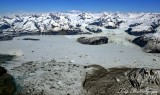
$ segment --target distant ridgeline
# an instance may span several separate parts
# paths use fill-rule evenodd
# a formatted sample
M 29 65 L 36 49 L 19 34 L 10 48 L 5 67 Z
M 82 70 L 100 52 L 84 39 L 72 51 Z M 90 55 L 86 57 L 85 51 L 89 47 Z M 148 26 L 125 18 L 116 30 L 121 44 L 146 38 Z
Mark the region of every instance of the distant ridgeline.
M 105 34 L 109 33 L 110 30 L 114 30 L 121 31 L 122 34 L 126 34 L 131 35 L 129 39 L 130 39 L 130 42 L 134 43 L 139 46 L 143 48 L 145 52 L 160 52 L 160 26 L 160 14 L 158 13 L 105 13 L 82 13 L 78 12 L 80 13 L 52 13 L 36 15 L 20 15 L 4 16 L 0 18 L 0 41 L 10 40 L 14 37 L 28 35 L 68 35 L 89 34 L 97 34 L 103 32 L 105 32 Z M 93 38 L 83 38 L 85 39 L 80 38 L 79 37 L 78 42 L 82 43 L 95 44 L 99 44 L 108 43 L 108 37 L 106 40 L 102 40 L 99 36 L 97 41 L 97 37 Z M 27 40 L 35 40 L 33 39 L 24 39 Z M 139 36 L 137 38 L 133 37 L 135 36 Z M 103 35 L 106 36 L 108 35 Z
M 19 36 L 26 35 L 69 35 L 82 34 L 86 34 L 99 33 L 106 29 L 120 29 L 125 27 L 126 32 L 131 35 L 142 35 L 146 33 L 149 33 L 156 32 L 156 28 L 160 25 L 160 14 L 152 13 L 125 13 L 127 14 L 121 13 L 47 13 L 49 14 L 33 15 L 20 15 L 4 16 L 0 18 L 0 34 L 3 35 Z

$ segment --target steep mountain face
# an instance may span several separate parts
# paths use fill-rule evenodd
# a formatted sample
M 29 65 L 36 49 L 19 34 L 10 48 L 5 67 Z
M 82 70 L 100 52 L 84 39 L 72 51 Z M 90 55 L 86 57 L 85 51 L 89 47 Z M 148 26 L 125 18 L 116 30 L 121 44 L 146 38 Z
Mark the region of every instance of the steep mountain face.
M 34 14 L 26 15 L 20 15 L 4 16 L 0 18 L 0 28 L 1 34 L 10 34 L 14 35 L 29 34 L 69 34 L 86 33 L 90 32 L 91 33 L 100 33 L 102 30 L 107 29 L 114 29 L 121 28 L 125 30 L 128 34 L 135 35 L 140 35 L 148 33 L 156 32 L 156 28 L 160 25 L 160 14 L 156 13 L 126 13 L 128 14 L 120 13 L 48 13 L 46 14 L 40 14 L 32 15 Z

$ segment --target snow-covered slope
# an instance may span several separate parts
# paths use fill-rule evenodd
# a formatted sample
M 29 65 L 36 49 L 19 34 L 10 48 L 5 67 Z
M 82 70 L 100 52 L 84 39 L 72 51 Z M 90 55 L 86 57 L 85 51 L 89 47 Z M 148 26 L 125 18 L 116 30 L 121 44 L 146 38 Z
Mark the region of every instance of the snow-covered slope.
M 13 15 L 0 17 L 0 28 L 1 34 L 3 31 L 3 34 L 10 33 L 18 34 L 23 33 L 27 33 L 50 34 L 54 34 L 54 32 L 58 33 L 60 32 L 59 31 L 63 30 L 64 33 L 60 33 L 61 34 L 72 34 L 73 31 L 75 35 L 76 34 L 81 32 L 84 33 L 93 32 L 88 30 L 99 29 L 103 29 L 101 30 L 108 29 L 113 29 L 120 28 L 126 30 L 129 34 L 133 34 L 137 32 L 143 33 L 152 32 L 156 32 L 156 28 L 160 25 L 160 14 L 158 13 L 125 13 L 127 14 L 121 13 L 106 13 L 108 12 L 102 13 L 83 13 L 77 12 L 79 13 L 51 13 L 39 14 L 19 15 Z M 91 29 L 88 28 L 93 28 Z

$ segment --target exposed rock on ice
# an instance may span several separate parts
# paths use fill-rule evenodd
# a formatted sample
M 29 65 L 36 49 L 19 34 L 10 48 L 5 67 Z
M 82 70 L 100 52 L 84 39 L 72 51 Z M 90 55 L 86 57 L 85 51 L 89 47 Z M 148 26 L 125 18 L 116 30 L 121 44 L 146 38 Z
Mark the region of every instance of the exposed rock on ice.
M 6 29 L 10 28 L 10 25 L 2 22 L 0 24 L 0 30 Z
M 91 23 L 89 23 L 89 25 L 102 26 L 103 26 L 101 22 L 99 21 L 95 21 Z
M 151 53 L 159 53 L 160 51 L 160 33 L 155 33 L 153 34 L 146 34 L 146 35 L 135 38 L 132 42 L 133 42 L 138 45 L 142 47 L 144 48 L 142 49 L 146 52 Z
M 144 36 L 140 36 L 140 37 L 135 38 L 132 42 L 137 45 L 141 47 L 144 47 L 147 43 L 146 39 L 145 41 L 143 37 Z
M 141 25 L 140 25 L 130 28 L 127 29 L 126 32 L 131 35 L 136 35 L 137 36 L 150 33 L 155 33 L 156 31 L 153 27 L 149 26 Z
M 4 54 L 0 54 L 0 64 L 4 63 L 4 62 L 12 60 L 15 56 L 16 55 L 10 55 Z
M 145 53 L 146 52 L 155 53 L 160 53 L 160 33 L 156 33 L 154 34 L 150 34 L 146 35 L 144 39 L 147 40 L 147 44 L 144 48 Z
M 143 24 L 141 23 L 133 23 L 135 24 L 130 24 L 129 27 L 133 27 Z
M 29 38 L 25 38 L 21 40 L 30 40 L 35 41 L 39 41 L 41 39 Z
M 108 38 L 104 36 L 97 36 L 95 37 L 81 37 L 77 39 L 77 43 L 78 42 L 82 44 L 95 45 L 99 45 L 108 43 Z
M 10 35 L 0 35 L 0 41 L 4 41 L 11 40 L 14 38 Z
M 92 26 L 94 25 L 90 26 L 92 25 L 84 27 L 90 32 L 97 33 L 103 32 L 102 31 L 102 30 L 96 26 Z
M 126 32 L 131 35 L 135 35 L 137 36 L 150 33 L 153 33 L 157 31 L 156 29 L 160 24 L 160 15 L 155 13 L 151 14 L 153 13 L 141 13 L 137 14 L 128 14 L 129 17 L 126 21 L 127 24 L 128 22 L 129 26 L 127 30 L 126 28 Z

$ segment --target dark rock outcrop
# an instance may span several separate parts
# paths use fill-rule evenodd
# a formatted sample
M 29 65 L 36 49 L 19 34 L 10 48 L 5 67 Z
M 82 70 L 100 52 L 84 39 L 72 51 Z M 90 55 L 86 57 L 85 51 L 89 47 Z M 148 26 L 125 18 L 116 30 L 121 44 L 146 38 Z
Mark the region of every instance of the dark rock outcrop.
M 21 40 L 30 40 L 35 41 L 39 41 L 41 39 L 29 38 L 25 38 Z
M 16 90 L 16 88 L 13 76 L 11 76 L 11 75 L 7 73 L 6 69 L 4 67 L 0 67 L 0 95 L 13 95 Z
M 153 27 L 155 29 L 159 27 L 160 26 L 160 22 L 159 24 L 155 22 L 152 22 L 151 27 Z M 159 22 L 159 21 L 158 20 L 158 22 Z
M 160 90 L 160 74 L 158 69 L 154 69 L 138 68 L 114 68 L 106 69 L 98 65 L 91 65 L 86 67 L 86 69 L 88 69 L 83 86 L 87 93 L 86 95 L 159 95 L 160 93 L 159 88 Z
M 91 25 L 102 26 L 103 26 L 102 22 L 100 22 L 96 21 L 98 22 L 93 22 L 88 25 Z
M 97 36 L 95 37 L 81 37 L 77 39 L 77 43 L 78 42 L 82 44 L 95 45 L 107 44 L 108 42 L 108 38 L 104 36 Z
M 4 67 L 2 67 L 0 66 L 0 76 L 8 72 L 7 71 Z
M 129 27 L 131 28 L 129 28 L 126 30 L 124 31 L 131 35 L 140 36 L 145 34 L 154 33 L 157 31 L 155 29 L 147 30 L 143 30 L 139 29 L 141 30 L 136 30 L 136 31 L 132 29 L 134 28 Z
M 146 25 L 143 23 L 138 23 L 130 24 L 128 29 L 124 31 L 131 35 L 140 36 L 145 34 L 154 33 L 156 32 L 156 28 L 160 25 L 153 23 L 155 22 L 151 23 L 150 25 Z
M 155 33 L 153 34 L 148 34 L 135 38 L 132 42 L 143 48 L 144 51 L 148 53 L 160 53 L 160 33 Z
M 143 37 L 144 36 L 139 36 L 141 37 L 138 37 L 131 41 L 133 42 L 133 43 L 141 47 L 144 47 L 147 43 L 146 39 L 145 41 Z
M 114 26 L 105 26 L 105 28 L 110 29 L 116 29 L 118 27 Z
M 0 41 L 5 41 L 14 39 L 13 38 L 13 37 L 9 35 L 0 35 Z
M 16 56 L 14 55 L 12 55 L 0 54 L 0 64 L 6 61 L 10 61 L 11 60 Z
M 149 53 L 160 53 L 160 41 L 149 40 L 147 43 L 147 45 L 142 49 L 146 52 Z
M 97 33 L 99 33 L 103 31 L 99 28 L 93 27 L 86 27 L 84 28 L 90 32 Z
M 2 24 L 4 25 L 0 25 L 0 30 L 7 29 L 11 27 L 9 24 Z
M 61 29 L 63 30 L 55 31 L 51 31 L 45 32 L 41 32 L 41 35 L 75 35 L 78 34 L 83 32 L 79 29 L 71 29 L 67 30 Z
M 133 23 L 135 24 L 130 24 L 129 27 L 133 27 L 143 24 L 141 23 Z

